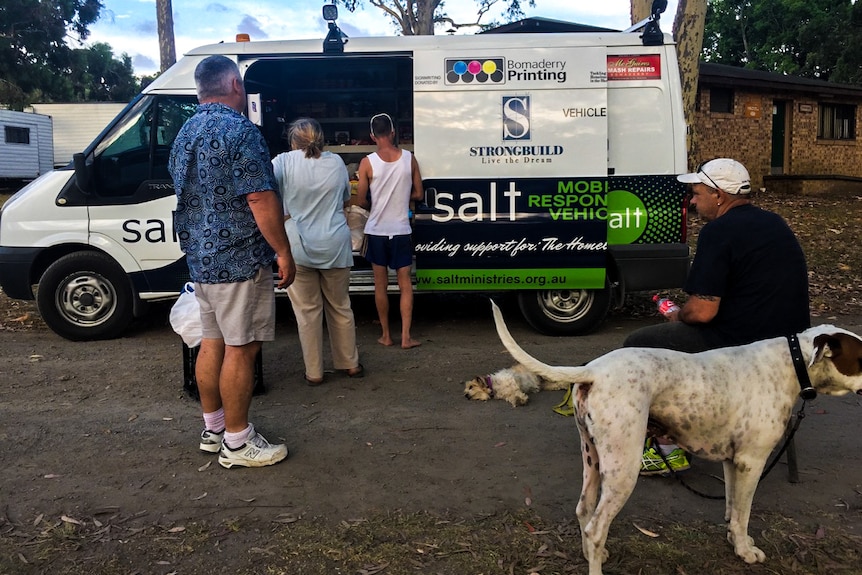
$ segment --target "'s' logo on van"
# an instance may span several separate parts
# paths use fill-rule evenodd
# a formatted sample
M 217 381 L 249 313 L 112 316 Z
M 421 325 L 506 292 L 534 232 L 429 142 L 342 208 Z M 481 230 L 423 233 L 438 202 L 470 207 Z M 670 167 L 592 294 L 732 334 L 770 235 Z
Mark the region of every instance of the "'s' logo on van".
M 503 140 L 531 140 L 530 105 L 530 96 L 502 96 L 502 104 Z
M 476 83 L 481 84 L 505 84 L 505 66 L 503 58 L 478 58 L 476 59 L 445 59 L 445 80 L 447 85 Z

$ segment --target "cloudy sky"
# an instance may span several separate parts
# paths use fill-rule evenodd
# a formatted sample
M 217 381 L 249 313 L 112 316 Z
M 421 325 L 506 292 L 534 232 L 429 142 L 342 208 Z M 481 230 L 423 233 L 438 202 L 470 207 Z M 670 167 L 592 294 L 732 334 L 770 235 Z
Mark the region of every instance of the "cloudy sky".
M 248 33 L 252 40 L 272 40 L 310 38 L 324 38 L 327 26 L 321 17 L 322 0 L 172 0 L 177 57 L 196 46 L 234 40 L 236 33 Z M 136 75 L 152 74 L 159 69 L 159 55 L 155 0 L 103 0 L 105 8 L 99 21 L 93 25 L 87 43 L 102 42 L 110 44 L 116 56 L 125 53 L 131 57 Z M 526 16 L 538 16 L 622 30 L 629 26 L 630 0 L 536 0 L 536 6 L 525 10 Z M 339 27 L 350 37 L 395 35 L 395 29 L 383 12 L 369 5 L 352 13 L 340 6 Z M 476 20 L 476 3 L 472 0 L 447 0 L 448 13 L 458 22 Z M 676 8 L 676 0 L 670 0 L 662 21 L 662 29 L 669 33 Z M 502 20 L 498 14 L 488 14 L 481 21 Z

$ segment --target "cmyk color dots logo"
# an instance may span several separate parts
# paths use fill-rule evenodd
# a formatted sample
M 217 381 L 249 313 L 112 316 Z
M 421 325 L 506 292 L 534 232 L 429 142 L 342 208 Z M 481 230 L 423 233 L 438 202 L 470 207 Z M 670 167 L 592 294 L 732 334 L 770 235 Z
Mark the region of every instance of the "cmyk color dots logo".
M 445 74 L 446 84 L 452 85 L 457 84 L 469 84 L 474 83 L 483 84 L 505 84 L 505 70 L 503 58 L 486 58 L 482 59 L 445 59 Z

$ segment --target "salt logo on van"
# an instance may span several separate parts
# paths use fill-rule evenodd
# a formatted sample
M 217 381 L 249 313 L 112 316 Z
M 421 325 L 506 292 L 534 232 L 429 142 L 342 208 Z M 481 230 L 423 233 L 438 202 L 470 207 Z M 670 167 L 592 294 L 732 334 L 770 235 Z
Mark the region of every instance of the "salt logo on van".
M 476 83 L 483 84 L 505 84 L 505 71 L 504 58 L 488 58 L 486 59 L 445 59 L 445 76 L 447 85 Z
M 502 103 L 503 141 L 520 140 L 531 140 L 530 117 L 530 96 L 503 96 Z

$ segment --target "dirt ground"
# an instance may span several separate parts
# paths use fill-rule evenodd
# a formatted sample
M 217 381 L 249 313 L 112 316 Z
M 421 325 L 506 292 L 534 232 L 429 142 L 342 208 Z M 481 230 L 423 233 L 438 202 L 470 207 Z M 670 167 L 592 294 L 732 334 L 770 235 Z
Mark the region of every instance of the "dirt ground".
M 322 567 L 287 567 L 305 547 L 268 561 L 283 530 L 298 529 L 305 523 L 345 529 L 370 518 L 405 518 L 418 513 L 441 517 L 452 527 L 500 515 L 551 525 L 571 525 L 580 488 L 581 465 L 574 421 L 551 411 L 563 392 L 540 392 L 525 407 L 513 408 L 503 401 L 475 402 L 463 398 L 463 380 L 512 364 L 495 334 L 486 298 L 418 296 L 414 334 L 423 346 L 412 350 L 380 347 L 371 298 L 355 297 L 360 353 L 368 375 L 362 380 L 330 373 L 322 387 L 305 386 L 295 323 L 286 300 L 279 303 L 277 340 L 263 347 L 263 374 L 267 392 L 254 398 L 251 419 L 268 438 L 288 443 L 289 460 L 270 468 L 226 470 L 196 448 L 202 424 L 198 404 L 183 392 L 181 342 L 167 323 L 167 306 L 158 307 L 120 340 L 73 344 L 47 330 L 28 306 L 9 310 L 0 330 L 0 550 L 0 573 L 206 573 L 217 567 L 224 573 L 460 573 L 420 562 L 427 553 L 408 541 L 413 563 L 403 568 L 387 563 L 351 567 L 340 562 L 345 551 L 322 552 Z M 862 397 L 819 398 L 808 407 L 796 440 L 802 482 L 790 484 L 783 461 L 761 484 L 755 498 L 751 535 L 761 539 L 771 529 L 790 530 L 795 538 L 826 539 L 839 534 L 862 542 L 862 456 L 860 448 Z M 611 538 L 649 538 L 670 521 L 695 532 L 718 534 L 708 542 L 721 548 L 720 563 L 742 565 L 723 540 L 723 502 L 701 498 L 669 479 L 643 478 L 611 530 Z M 549 363 L 580 364 L 619 346 L 628 332 L 658 318 L 615 312 L 597 334 L 576 338 L 550 338 L 530 331 L 511 303 L 503 307 L 512 332 L 525 349 Z M 806 571 L 776 557 L 781 551 L 767 547 L 768 563 L 732 573 L 858 573 L 851 564 Z M 720 465 L 697 460 L 685 479 L 695 488 L 721 495 Z M 556 572 L 587 572 L 578 556 L 579 535 L 573 529 L 560 539 Z M 539 573 L 527 565 L 511 566 L 501 557 L 490 562 L 500 568 L 468 573 Z M 837 316 L 815 320 L 862 332 L 861 316 Z M 688 554 L 650 572 L 685 573 L 693 553 Z M 478 525 L 470 530 L 476 546 L 484 536 Z M 633 573 L 610 563 L 605 573 Z M 775 517 L 793 521 L 789 527 L 774 525 Z M 443 531 L 442 520 L 433 520 L 430 529 Z

